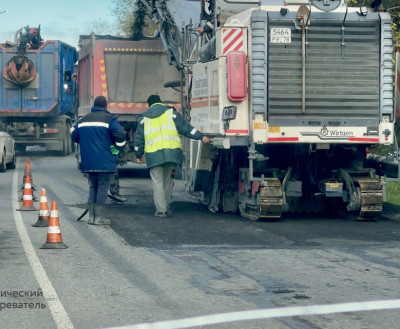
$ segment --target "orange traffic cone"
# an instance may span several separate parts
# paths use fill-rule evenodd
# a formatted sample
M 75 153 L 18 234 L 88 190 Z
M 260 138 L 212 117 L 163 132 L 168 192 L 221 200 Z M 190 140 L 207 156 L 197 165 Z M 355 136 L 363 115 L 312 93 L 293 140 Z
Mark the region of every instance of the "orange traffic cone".
M 27 175 L 26 180 L 23 195 L 22 204 L 20 209 L 17 210 L 24 211 L 28 211 L 37 210 L 33 205 L 33 197 L 32 193 L 30 177 L 28 176 Z
M 31 226 L 38 227 L 48 227 L 50 215 L 46 194 L 46 192 L 44 188 L 42 188 L 41 191 L 40 201 L 39 210 L 39 214 L 37 222 Z
M 31 190 L 33 191 L 35 190 L 36 192 L 36 189 L 33 183 L 33 177 L 32 177 L 30 161 L 29 157 L 26 157 L 24 170 L 23 183 L 21 186 L 21 190 L 24 190 L 26 179 L 26 177 L 30 177 L 31 186 Z M 37 201 L 37 197 L 32 193 L 32 197 L 34 201 Z M 22 201 L 23 199 L 23 194 L 19 197 L 19 201 Z
M 29 176 L 31 180 L 31 184 L 33 184 L 33 180 L 32 177 L 30 161 L 29 157 L 26 157 L 25 162 L 24 172 L 23 181 L 21 188 L 23 188 L 27 177 Z
M 56 201 L 52 201 L 51 204 L 51 209 L 49 222 L 48 227 L 47 239 L 45 244 L 40 248 L 42 249 L 64 249 L 69 247 L 63 243 L 60 228 L 58 213 L 57 205 Z

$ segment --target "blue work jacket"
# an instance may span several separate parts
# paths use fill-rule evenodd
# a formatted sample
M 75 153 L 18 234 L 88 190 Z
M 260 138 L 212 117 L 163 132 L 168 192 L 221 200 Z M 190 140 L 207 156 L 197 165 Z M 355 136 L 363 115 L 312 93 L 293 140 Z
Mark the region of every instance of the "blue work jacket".
M 118 121 L 115 116 L 105 109 L 100 107 L 93 107 L 90 112 L 78 121 L 71 130 L 71 134 L 73 141 L 80 144 L 81 162 L 81 171 L 85 173 L 95 172 L 112 173 L 116 172 L 118 161 L 118 156 L 111 153 L 110 147 L 113 145 L 122 148 L 126 145 L 126 136 L 123 128 Z

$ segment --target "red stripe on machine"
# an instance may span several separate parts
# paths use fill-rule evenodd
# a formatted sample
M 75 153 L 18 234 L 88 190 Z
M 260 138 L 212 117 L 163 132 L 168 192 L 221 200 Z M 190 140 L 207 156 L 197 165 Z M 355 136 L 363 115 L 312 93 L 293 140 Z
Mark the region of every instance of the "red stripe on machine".
M 224 51 L 225 55 L 228 51 L 233 50 L 237 50 L 237 47 L 233 47 L 237 41 L 241 38 L 242 38 L 243 34 L 244 33 L 239 33 L 241 34 L 236 35 L 233 39 L 224 49 Z
M 228 130 L 224 130 L 225 133 L 229 133 L 244 134 L 248 134 L 249 131 L 246 129 L 232 129 Z
M 234 51 L 236 51 L 240 50 L 243 46 L 243 41 L 241 41 L 234 49 Z
M 363 138 L 353 137 L 349 137 L 348 140 L 352 142 L 366 142 L 379 143 L 379 138 Z
M 244 33 L 242 29 L 232 28 L 234 29 L 223 29 L 223 43 L 222 47 L 223 49 L 223 53 L 226 54 L 230 51 L 236 50 L 240 50 L 243 46 L 243 37 Z
M 226 43 L 231 36 L 236 32 L 236 29 L 233 29 L 229 30 L 229 32 L 226 34 L 227 29 L 225 29 L 222 31 L 224 32 L 222 33 L 227 35 L 225 35 L 223 39 L 223 43 Z
M 268 138 L 268 142 L 292 142 L 300 140 L 297 138 L 299 137 L 270 137 L 272 138 Z

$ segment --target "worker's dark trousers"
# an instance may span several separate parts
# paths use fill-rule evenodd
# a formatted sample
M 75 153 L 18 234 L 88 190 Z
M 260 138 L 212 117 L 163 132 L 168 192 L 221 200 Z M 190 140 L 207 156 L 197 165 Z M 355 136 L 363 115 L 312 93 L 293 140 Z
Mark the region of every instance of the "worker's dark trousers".
M 113 194 L 119 195 L 119 177 L 118 172 L 111 174 L 110 183 L 110 193 Z
M 89 185 L 89 194 L 88 203 L 106 204 L 107 196 L 110 184 L 110 180 L 112 173 L 89 173 L 88 177 Z

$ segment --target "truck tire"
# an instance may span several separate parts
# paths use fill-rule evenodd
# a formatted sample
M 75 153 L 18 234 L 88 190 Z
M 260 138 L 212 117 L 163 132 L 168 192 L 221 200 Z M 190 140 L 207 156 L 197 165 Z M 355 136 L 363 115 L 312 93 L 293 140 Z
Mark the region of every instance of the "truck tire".
M 61 153 L 62 156 L 66 156 L 69 154 L 70 154 L 71 143 L 70 140 L 71 139 L 69 130 L 67 124 L 63 140 L 63 147 Z
M 61 156 L 67 156 L 68 154 L 68 147 L 66 138 L 64 138 L 62 142 L 63 142 L 63 148 L 61 152 L 60 151 Z
M 67 131 L 66 134 L 67 132 L 67 145 L 68 151 L 67 149 L 68 155 L 71 154 L 72 150 L 72 140 L 70 131 L 71 125 L 70 123 L 67 123 L 66 127 Z
M 6 170 L 6 151 L 5 148 L 1 159 L 0 166 L 0 172 L 5 172 Z
M 15 169 L 16 167 L 16 152 L 14 148 L 13 153 L 12 161 L 11 162 L 7 164 L 7 169 Z

